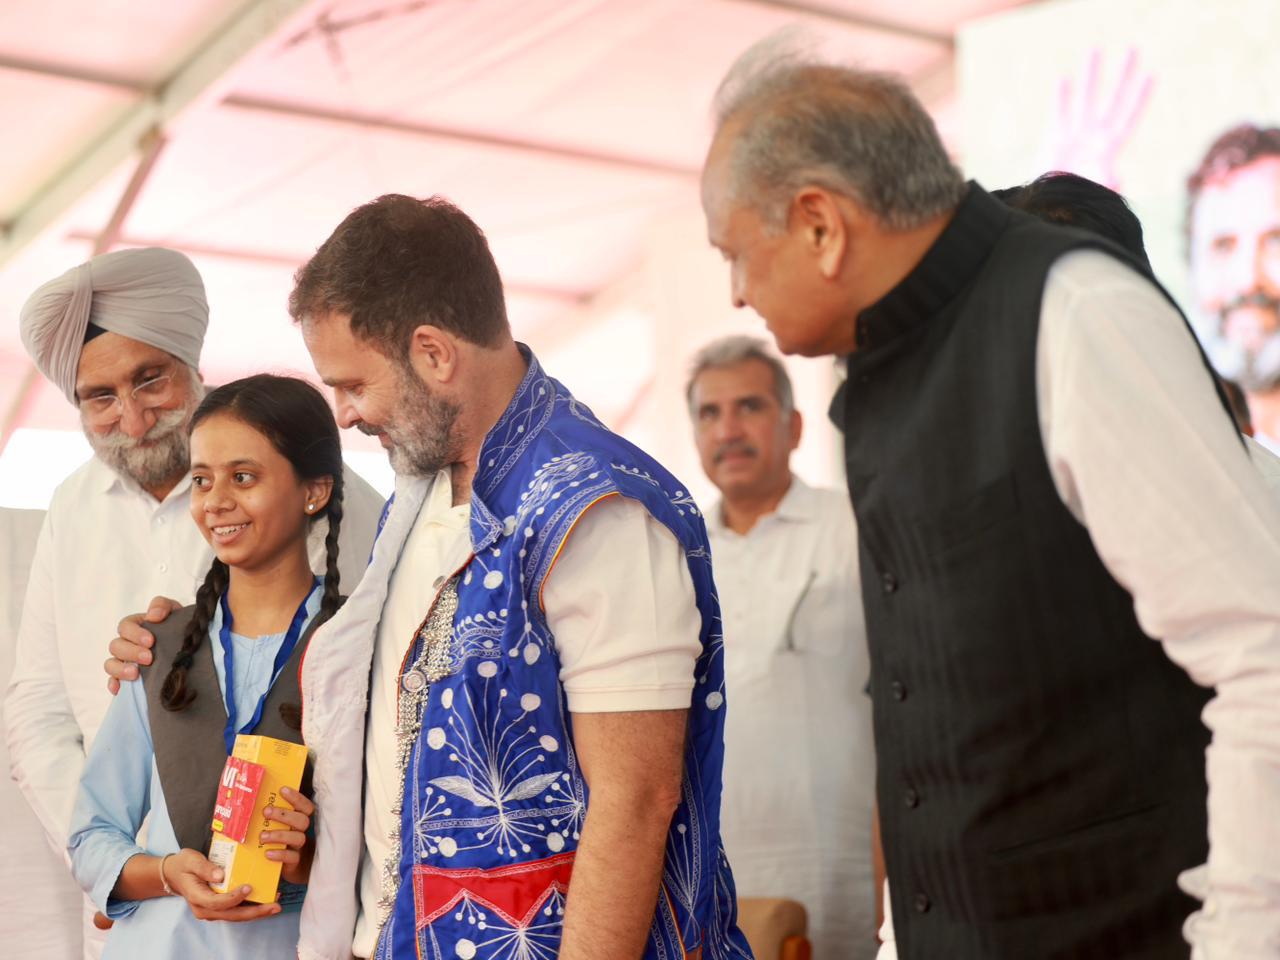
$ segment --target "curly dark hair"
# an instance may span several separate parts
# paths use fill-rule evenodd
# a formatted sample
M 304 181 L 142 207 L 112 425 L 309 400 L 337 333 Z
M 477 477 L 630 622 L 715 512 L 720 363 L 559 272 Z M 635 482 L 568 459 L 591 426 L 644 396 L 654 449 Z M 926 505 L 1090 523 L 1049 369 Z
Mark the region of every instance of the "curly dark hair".
M 483 232 L 463 211 L 439 195 L 423 200 L 390 193 L 353 210 L 295 276 L 288 309 L 295 322 L 337 314 L 349 316 L 352 334 L 369 342 L 391 359 L 407 362 L 410 333 L 421 324 L 432 324 L 476 345 L 491 346 L 510 334 L 501 279 Z
M 189 432 L 213 414 L 223 413 L 235 417 L 265 436 L 279 453 L 289 461 L 298 477 L 306 481 L 332 476 L 333 486 L 328 504 L 309 520 L 314 523 L 322 516 L 328 516 L 329 526 L 326 538 L 326 571 L 324 591 L 316 624 L 329 620 L 340 605 L 338 558 L 338 539 L 342 520 L 343 470 L 339 433 L 332 411 L 322 394 L 308 382 L 295 378 L 262 374 L 227 383 L 208 393 L 192 416 Z M 184 632 L 183 644 L 161 689 L 161 702 L 165 709 L 179 712 L 194 700 L 198 692 L 187 686 L 187 673 L 203 643 L 220 600 L 230 583 L 228 566 L 215 558 L 196 597 L 195 610 Z M 299 726 L 296 704 L 280 707 L 285 721 L 292 726 Z
M 1185 234 L 1190 238 L 1193 210 L 1200 193 L 1207 184 L 1265 157 L 1280 157 L 1280 128 L 1272 127 L 1262 128 L 1249 123 L 1243 123 L 1229 129 L 1220 135 L 1211 145 L 1195 171 L 1186 180 Z

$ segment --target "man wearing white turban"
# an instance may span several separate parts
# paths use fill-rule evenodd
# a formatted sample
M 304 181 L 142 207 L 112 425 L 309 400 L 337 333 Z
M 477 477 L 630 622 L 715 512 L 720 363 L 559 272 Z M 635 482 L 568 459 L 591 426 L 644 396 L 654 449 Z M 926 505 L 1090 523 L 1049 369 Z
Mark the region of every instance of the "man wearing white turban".
M 126 475 L 158 501 L 164 501 L 187 469 L 186 422 L 204 393 L 196 372 L 208 320 L 208 308 L 202 281 L 192 262 L 179 252 L 160 248 L 146 248 L 103 254 L 42 285 L 23 306 L 20 324 L 22 340 L 40 370 L 81 412 L 85 434 L 98 458 L 115 472 Z M 135 402 L 128 409 L 114 382 L 123 375 L 128 382 L 122 386 Z
M 161 248 L 143 248 L 103 254 L 42 285 L 28 300 L 21 313 L 21 336 L 27 349 L 42 372 L 75 404 L 79 399 L 75 388 L 85 341 L 103 332 L 112 332 L 162 350 L 194 370 L 197 366 L 208 322 L 208 307 L 202 281 L 192 262 L 180 252 Z
M 14 671 L 2 710 L 13 775 L 59 854 L 64 850 L 71 811 L 84 759 L 110 702 L 100 671 L 102 642 L 113 635 L 118 618 L 160 594 L 190 604 L 211 560 L 209 549 L 188 514 L 190 480 L 187 424 L 205 392 L 197 368 L 209 316 L 203 283 L 192 262 L 176 251 L 148 248 L 102 254 L 43 285 L 29 299 L 21 312 L 21 336 L 38 369 L 76 405 L 94 457 L 68 477 L 55 492 L 37 544 L 18 633 Z M 370 551 L 383 498 L 349 469 L 344 476 L 344 520 L 339 537 L 342 586 L 348 592 L 358 583 Z M 320 520 L 311 533 L 312 566 L 323 573 L 327 520 Z M 86 922 L 85 956 L 98 955 L 101 936 Z

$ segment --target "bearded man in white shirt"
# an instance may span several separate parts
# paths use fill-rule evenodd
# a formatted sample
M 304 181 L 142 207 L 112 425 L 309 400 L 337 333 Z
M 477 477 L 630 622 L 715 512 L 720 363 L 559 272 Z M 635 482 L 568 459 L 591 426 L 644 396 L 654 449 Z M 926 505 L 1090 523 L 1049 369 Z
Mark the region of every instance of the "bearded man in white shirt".
M 1257 439 L 1280 454 L 1280 127 L 1261 128 L 1247 123 L 1228 129 L 1215 140 L 1187 182 L 1188 206 L 1187 231 L 1191 280 L 1199 311 L 1206 324 L 1206 345 L 1220 372 L 1240 385 L 1244 393 Z
M 726 718 L 722 834 L 741 897 L 788 897 L 805 905 L 815 956 L 868 960 L 875 954 L 875 884 L 872 875 L 871 832 L 875 777 L 870 702 L 863 692 L 869 669 L 858 579 L 856 532 L 846 493 L 811 487 L 790 471 L 790 457 L 800 440 L 802 424 L 786 369 L 762 339 L 734 335 L 705 345 L 693 358 L 686 393 L 701 465 L 723 498 L 706 515 L 724 624 L 726 686 L 733 702 Z
M 158 593 L 190 603 L 211 562 L 210 550 L 190 517 L 187 424 L 205 391 L 197 367 L 209 316 L 203 283 L 193 264 L 179 252 L 147 247 L 101 255 L 44 284 L 26 301 L 21 318 L 22 341 L 38 367 L 79 410 L 84 432 L 95 454 L 56 489 L 37 542 L 16 643 L 15 668 L 4 701 L 4 720 L 13 776 L 59 855 L 64 856 L 69 820 L 83 763 L 110 702 L 101 671 L 102 640 L 112 634 L 121 614 L 138 608 Z M 344 476 L 344 514 L 340 535 L 343 585 L 353 590 L 369 554 L 383 498 L 349 470 Z M 328 520 L 321 520 L 311 534 L 312 562 L 323 573 Z M 102 934 L 85 923 L 86 955 L 99 954 Z
M 710 240 L 731 264 L 733 303 L 754 307 L 785 353 L 848 355 L 848 378 L 832 408 L 844 431 L 848 484 L 859 526 L 861 582 L 870 658 L 881 824 L 899 956 L 979 960 L 1048 956 L 1150 960 L 1189 956 L 1183 926 L 1195 903 L 1178 885 L 1204 902 L 1184 928 L 1198 959 L 1273 960 L 1280 951 L 1280 511 L 1253 467 L 1186 320 L 1171 299 L 1121 250 L 1096 236 L 1046 225 L 1000 204 L 951 165 L 931 120 L 904 84 L 893 77 L 807 61 L 766 42 L 739 61 L 718 91 L 717 130 L 702 176 Z

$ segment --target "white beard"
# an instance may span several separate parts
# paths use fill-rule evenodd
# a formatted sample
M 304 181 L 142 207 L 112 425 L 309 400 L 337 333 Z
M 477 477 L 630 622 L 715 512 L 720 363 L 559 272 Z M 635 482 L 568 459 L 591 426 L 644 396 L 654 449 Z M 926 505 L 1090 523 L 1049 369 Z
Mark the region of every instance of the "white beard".
M 1205 348 L 1214 367 L 1221 376 L 1235 382 L 1247 393 L 1264 392 L 1280 386 L 1280 329 L 1267 337 L 1260 348 L 1252 350 L 1225 338 L 1220 333 L 1205 337 Z
M 158 412 L 155 425 L 140 439 L 130 438 L 117 427 L 107 434 L 99 434 L 84 426 L 83 431 L 96 457 L 115 472 L 130 478 L 145 489 L 159 486 L 186 472 L 190 465 L 190 452 L 188 426 L 191 417 L 203 398 L 205 391 L 203 385 L 193 373 L 190 400 L 181 408 Z

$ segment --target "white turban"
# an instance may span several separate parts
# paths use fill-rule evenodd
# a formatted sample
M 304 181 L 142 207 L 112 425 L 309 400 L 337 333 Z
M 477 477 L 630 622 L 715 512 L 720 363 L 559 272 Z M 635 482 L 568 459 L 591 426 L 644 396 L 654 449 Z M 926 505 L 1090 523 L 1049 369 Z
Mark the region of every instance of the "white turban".
M 20 322 L 22 342 L 41 372 L 61 389 L 71 403 L 77 403 L 75 388 L 79 361 L 89 324 L 160 349 L 196 369 L 208 323 L 208 307 L 202 279 L 191 261 L 181 253 L 163 248 L 141 248 L 102 254 L 42 285 L 28 299 L 22 308 Z

